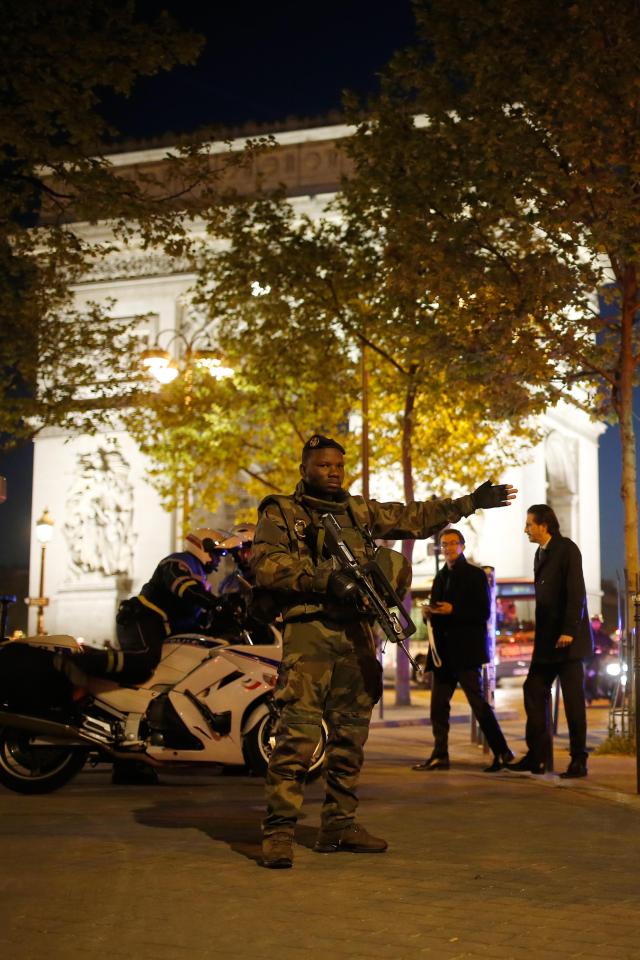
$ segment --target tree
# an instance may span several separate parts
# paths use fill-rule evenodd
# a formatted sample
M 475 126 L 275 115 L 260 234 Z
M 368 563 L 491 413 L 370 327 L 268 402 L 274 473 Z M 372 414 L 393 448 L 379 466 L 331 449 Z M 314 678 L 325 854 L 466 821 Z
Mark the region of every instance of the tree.
M 226 358 L 234 356 L 256 388 L 267 382 L 281 409 L 287 408 L 283 391 L 293 391 L 299 416 L 307 407 L 322 412 L 321 398 L 332 405 L 334 421 L 340 422 L 359 407 L 357 367 L 362 346 L 367 348 L 373 381 L 374 412 L 380 410 L 371 425 L 375 460 L 401 462 L 406 496 L 413 500 L 413 430 L 417 423 L 426 437 L 427 423 L 443 425 L 438 399 L 448 378 L 455 380 L 456 396 L 449 401 L 453 412 L 474 411 L 474 428 L 486 431 L 482 442 L 508 419 L 526 433 L 532 409 L 529 392 L 516 380 L 498 385 L 491 375 L 505 368 L 499 349 L 481 349 L 479 329 L 446 321 L 429 302 L 423 281 L 411 290 L 402 290 L 390 280 L 398 276 L 397 263 L 389 264 L 383 240 L 359 228 L 362 211 L 339 197 L 324 217 L 300 216 L 293 205 L 282 196 L 263 197 L 234 205 L 223 224 L 217 219 L 211 230 L 224 247 L 205 242 L 198 253 L 196 301 L 216 321 L 218 342 Z M 450 484 L 469 485 L 478 477 L 463 455 L 449 471 Z M 461 426 L 459 433 L 447 430 L 448 453 L 457 442 L 461 453 L 474 445 Z M 500 451 L 491 451 L 493 468 L 503 462 Z M 265 427 L 272 436 L 280 424 L 272 420 Z M 422 473 L 429 455 L 418 453 Z M 336 392 L 343 383 L 346 393 Z
M 347 183 L 329 211 L 318 219 L 301 215 L 282 195 L 264 196 L 231 207 L 223 224 L 218 217 L 211 231 L 219 244 L 205 243 L 199 253 L 196 301 L 216 323 L 219 344 L 227 360 L 239 364 L 255 398 L 253 408 L 239 407 L 238 435 L 255 423 L 262 439 L 247 450 L 262 464 L 252 472 L 271 482 L 277 477 L 279 456 L 293 466 L 305 434 L 299 432 L 291 450 L 291 414 L 317 428 L 348 418 L 359 406 L 357 366 L 365 348 L 372 382 L 370 424 L 374 466 L 401 472 L 405 500 L 415 500 L 415 473 L 433 479 L 431 443 L 436 444 L 444 472 L 432 485 L 451 493 L 455 486 L 469 489 L 513 460 L 514 446 L 533 437 L 530 418 L 536 407 L 513 362 L 505 375 L 504 359 L 494 345 L 483 348 L 482 327 L 456 303 L 455 311 L 434 301 L 424 276 L 416 279 L 398 266 L 398 247 L 385 225 L 374 230 L 366 206 Z M 504 421 L 514 426 L 509 439 L 505 439 Z M 405 554 L 411 559 L 412 543 L 404 543 Z
M 335 433 L 341 429 L 339 408 L 332 390 L 323 396 L 320 388 L 304 390 L 297 377 L 297 363 L 301 353 L 288 346 L 263 344 L 269 348 L 248 357 L 240 348 L 237 352 L 228 343 L 224 361 L 234 370 L 233 377 L 220 381 L 195 365 L 184 368 L 180 377 L 147 396 L 144 403 L 132 406 L 122 414 L 122 423 L 151 461 L 150 478 L 167 510 L 179 509 L 185 529 L 201 521 L 207 513 L 214 513 L 222 501 L 237 508 L 238 519 L 253 519 L 256 502 L 269 493 L 292 489 L 298 479 L 299 449 L 313 432 Z M 350 378 L 348 368 L 335 372 L 331 387 L 348 390 Z
M 266 198 L 235 203 L 215 212 L 208 222 L 209 236 L 201 243 L 195 243 L 191 250 L 198 277 L 185 332 L 186 339 L 206 337 L 208 346 L 233 370 L 233 376 L 223 384 L 196 370 L 157 392 L 153 401 L 126 413 L 124 423 L 152 462 L 152 480 L 168 509 L 175 507 L 188 479 L 200 507 L 213 513 L 223 498 L 243 510 L 243 499 L 260 500 L 269 493 L 292 489 L 298 479 L 299 450 L 313 432 L 340 434 L 348 430 L 348 418 L 357 401 L 357 360 L 338 330 L 300 309 L 299 294 L 317 251 L 310 247 L 298 249 L 296 262 L 281 260 L 280 237 L 289 236 L 291 210 L 285 202 Z M 188 406 L 183 398 L 187 389 L 191 398 Z
M 108 311 L 90 303 L 85 311 L 74 307 L 70 288 L 97 259 L 130 240 L 145 248 L 161 244 L 172 253 L 179 253 L 187 236 L 187 215 L 217 202 L 220 176 L 226 163 L 242 161 L 228 156 L 219 163 L 207 154 L 206 131 L 172 149 L 159 173 L 123 170 L 113 166 L 103 152 L 117 137 L 100 112 L 101 99 L 107 91 L 129 96 L 137 79 L 195 60 L 202 42 L 162 12 L 140 19 L 134 0 L 1 0 L 4 31 L 2 64 L 0 68 L 0 210 L 0 367 L 2 371 L 0 436 L 6 444 L 33 435 L 41 426 L 52 423 L 91 429 L 109 415 L 110 407 L 129 403 L 139 384 L 132 359 L 138 345 L 134 329 L 109 317 Z M 92 243 L 70 224 L 100 222 L 110 225 L 112 240 Z
M 372 224 L 397 223 L 403 249 L 413 253 L 401 263 L 416 278 L 427 275 L 432 296 L 442 305 L 457 303 L 485 331 L 484 346 L 495 342 L 509 365 L 514 357 L 532 396 L 553 401 L 562 395 L 598 416 L 617 420 L 621 430 L 626 567 L 632 584 L 639 569 L 636 488 L 636 446 L 632 413 L 632 388 L 637 379 L 639 356 L 638 329 L 639 195 L 640 73 L 635 52 L 640 40 L 640 6 L 636 0 L 595 0 L 589 3 L 540 0 L 524 5 L 514 0 L 462 0 L 453 11 L 446 0 L 416 0 L 418 41 L 389 67 L 381 95 L 349 144 L 361 183 L 370 196 L 369 214 Z M 521 362 L 526 353 L 534 359 L 531 371 L 522 371 Z M 607 306 L 599 310 L 596 292 Z

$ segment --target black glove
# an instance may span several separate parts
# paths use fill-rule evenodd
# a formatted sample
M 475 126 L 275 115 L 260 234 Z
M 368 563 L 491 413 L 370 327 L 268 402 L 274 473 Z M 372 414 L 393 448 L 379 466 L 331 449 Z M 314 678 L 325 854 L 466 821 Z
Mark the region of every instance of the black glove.
M 341 571 L 334 571 L 329 578 L 327 586 L 327 592 L 338 600 L 343 601 L 355 602 L 358 599 L 359 593 L 356 582 L 347 574 Z
M 475 509 L 484 509 L 507 506 L 510 502 L 507 496 L 507 485 L 492 485 L 491 481 L 487 480 L 476 489 L 471 495 L 473 505 Z
M 190 587 L 184 591 L 183 597 L 196 604 L 204 610 L 214 612 L 221 613 L 223 609 L 222 598 L 212 592 L 209 592 L 200 587 Z

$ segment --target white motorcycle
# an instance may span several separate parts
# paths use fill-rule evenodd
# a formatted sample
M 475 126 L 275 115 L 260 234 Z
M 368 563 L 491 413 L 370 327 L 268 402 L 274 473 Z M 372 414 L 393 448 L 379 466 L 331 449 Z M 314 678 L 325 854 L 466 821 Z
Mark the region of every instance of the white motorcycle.
M 68 783 L 82 768 L 87 760 L 143 763 L 156 770 L 203 765 L 246 765 L 253 774 L 264 776 L 273 744 L 273 729 L 276 716 L 273 694 L 282 652 L 282 638 L 273 627 L 274 644 L 253 645 L 247 634 L 239 644 L 194 633 L 169 637 L 163 647 L 161 660 L 152 677 L 142 687 L 123 687 L 104 679 L 90 678 L 72 697 L 60 695 L 53 657 L 60 653 L 82 666 L 82 648 L 72 636 L 35 637 L 0 643 L 0 784 L 24 794 L 48 793 Z M 328 733 L 324 724 L 307 778 L 320 774 Z M 41 665 L 44 657 L 48 670 L 37 684 L 26 658 Z

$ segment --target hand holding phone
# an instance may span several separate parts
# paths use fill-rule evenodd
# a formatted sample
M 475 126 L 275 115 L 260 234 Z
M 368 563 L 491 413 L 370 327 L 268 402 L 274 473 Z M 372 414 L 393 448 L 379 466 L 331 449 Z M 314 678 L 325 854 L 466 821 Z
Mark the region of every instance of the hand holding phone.
M 453 607 L 451 603 L 444 601 L 440 601 L 433 603 L 431 603 L 429 609 L 432 614 L 443 615 L 450 615 L 453 611 Z

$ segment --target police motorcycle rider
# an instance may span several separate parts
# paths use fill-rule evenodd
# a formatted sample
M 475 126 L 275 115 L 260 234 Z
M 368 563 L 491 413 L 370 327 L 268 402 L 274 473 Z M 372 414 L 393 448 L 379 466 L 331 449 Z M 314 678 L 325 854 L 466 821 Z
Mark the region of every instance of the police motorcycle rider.
M 86 674 L 111 679 L 123 685 L 136 685 L 145 682 L 152 674 L 160 660 L 163 642 L 172 634 L 190 632 L 203 632 L 204 620 L 207 611 L 215 613 L 218 601 L 207 579 L 208 575 L 217 569 L 223 553 L 217 549 L 228 533 L 208 528 L 201 528 L 187 534 L 183 551 L 173 553 L 162 559 L 148 582 L 144 584 L 139 594 L 122 602 L 116 616 L 118 650 L 85 650 L 78 664 Z
M 151 578 L 142 588 L 139 595 L 121 603 L 116 619 L 118 640 L 121 651 L 131 663 L 124 673 L 136 672 L 133 657 L 147 649 L 151 667 L 141 666 L 146 681 L 159 661 L 163 642 L 168 636 L 178 633 L 202 632 L 208 628 L 208 619 L 216 620 L 216 614 L 224 613 L 208 580 L 208 575 L 216 571 L 226 551 L 220 547 L 229 534 L 225 531 L 208 528 L 200 528 L 187 534 L 183 551 L 171 554 L 160 561 Z M 127 677 L 126 682 L 143 682 L 137 678 L 132 681 Z
M 209 528 L 200 528 L 187 534 L 183 551 L 172 553 L 160 561 L 150 579 L 136 596 L 123 601 L 116 616 L 118 648 L 101 650 L 85 647 L 78 657 L 60 657 L 56 665 L 78 687 L 83 687 L 83 674 L 112 680 L 124 686 L 133 686 L 143 683 L 152 675 L 160 660 L 163 644 L 168 637 L 177 633 L 225 632 L 233 626 L 233 618 L 228 616 L 227 607 L 211 590 L 208 575 L 216 571 L 225 552 L 221 545 L 229 536 L 228 532 Z M 114 761 L 112 782 L 117 783 L 152 783 L 158 781 L 155 771 L 142 764 Z
M 237 604 L 235 611 L 239 621 L 252 643 L 261 645 L 274 643 L 276 637 L 271 626 L 271 617 L 256 616 L 256 593 L 255 576 L 252 565 L 253 551 L 253 541 L 256 527 L 255 523 L 245 522 L 233 527 L 230 536 L 220 545 L 232 559 L 235 565 L 234 569 L 222 579 L 218 587 L 219 595 L 224 599 L 236 598 Z M 275 622 L 275 626 L 280 628 L 281 624 Z
M 255 578 L 251 567 L 252 547 L 256 524 L 252 523 L 241 523 L 233 527 L 229 537 L 220 545 L 233 559 L 235 566 L 231 573 L 224 577 L 219 586 L 218 591 L 221 596 L 233 593 L 238 593 L 248 598 L 255 583 Z

